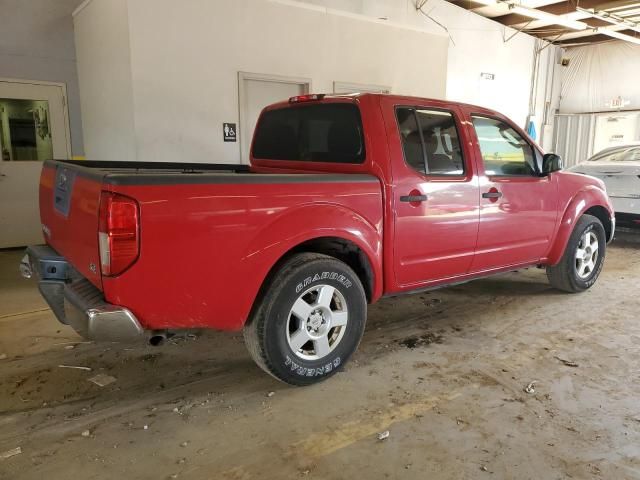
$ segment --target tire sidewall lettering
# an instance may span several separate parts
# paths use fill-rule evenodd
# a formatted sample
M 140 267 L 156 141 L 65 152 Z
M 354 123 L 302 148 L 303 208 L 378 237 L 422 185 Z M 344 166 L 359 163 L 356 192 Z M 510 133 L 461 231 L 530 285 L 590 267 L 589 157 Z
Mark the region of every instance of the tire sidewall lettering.
M 284 364 L 287 367 L 293 372 L 300 376 L 313 377 L 325 375 L 338 368 L 341 363 L 341 358 L 337 357 L 330 361 L 327 361 L 325 364 L 318 367 L 305 367 L 298 363 L 300 361 L 293 360 L 287 354 Z
M 366 301 L 364 305 L 364 318 L 362 318 L 362 311 L 353 295 L 359 295 L 362 290 L 356 286 L 358 279 L 352 272 L 339 269 L 319 267 L 316 271 L 312 270 L 298 277 L 291 283 L 286 297 L 282 299 L 290 306 L 283 310 L 278 321 L 279 326 L 286 326 L 287 320 L 286 316 L 294 301 L 304 292 L 318 285 L 330 285 L 340 291 L 349 305 L 350 318 L 345 335 L 350 335 L 351 331 L 360 332 L 358 324 L 366 320 Z M 298 357 L 290 348 L 286 339 L 284 330 L 278 342 L 282 349 L 277 362 L 281 365 L 279 369 L 299 378 L 313 379 L 332 375 L 346 362 L 357 345 L 361 337 L 361 333 L 355 338 L 343 338 L 343 343 L 325 357 L 314 360 L 306 360 Z
M 336 281 L 343 285 L 346 288 L 351 288 L 353 284 L 346 276 L 340 273 L 323 271 L 312 276 L 308 276 L 296 285 L 295 292 L 299 294 L 305 289 L 309 287 L 315 283 L 322 281 L 331 280 Z

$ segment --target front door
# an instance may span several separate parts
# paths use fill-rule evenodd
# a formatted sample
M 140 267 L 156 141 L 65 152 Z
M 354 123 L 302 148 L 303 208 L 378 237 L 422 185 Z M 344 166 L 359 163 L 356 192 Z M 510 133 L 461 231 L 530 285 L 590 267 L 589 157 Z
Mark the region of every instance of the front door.
M 70 154 L 68 126 L 63 87 L 55 85 L 45 85 L 0 80 L 0 248 L 13 247 L 43 243 L 39 216 L 38 199 L 38 187 L 42 161 L 48 159 L 68 159 Z
M 472 156 L 464 147 L 459 133 L 462 129 L 458 111 L 449 108 L 441 102 L 431 101 L 408 105 L 395 105 L 391 99 L 383 98 L 382 102 L 390 150 L 393 181 L 393 209 L 395 217 L 394 250 L 394 273 L 399 289 L 417 288 L 466 274 L 471 266 L 477 238 L 478 220 L 478 185 Z
M 480 222 L 476 254 L 471 268 L 471 272 L 484 272 L 509 266 L 536 262 L 548 252 L 555 227 L 557 214 L 557 184 L 553 176 L 539 176 L 541 155 L 523 133 L 505 119 L 470 113 L 471 134 L 476 136 L 474 144 L 480 173 Z

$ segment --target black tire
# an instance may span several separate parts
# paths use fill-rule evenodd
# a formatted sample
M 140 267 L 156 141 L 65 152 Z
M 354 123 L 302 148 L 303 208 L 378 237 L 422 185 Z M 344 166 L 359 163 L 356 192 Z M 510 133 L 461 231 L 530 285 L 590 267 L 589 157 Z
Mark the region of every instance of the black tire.
M 554 266 L 548 266 L 546 270 L 548 278 L 552 286 L 560 290 L 572 293 L 576 293 L 584 291 L 590 288 L 596 281 L 603 267 L 606 250 L 606 237 L 605 230 L 600 220 L 594 216 L 585 214 L 578 221 L 570 237 L 563 255 L 559 263 Z M 598 253 L 595 262 L 595 267 L 589 271 L 587 275 L 581 277 L 578 273 L 576 254 L 584 235 L 589 232 L 593 232 L 597 238 L 598 244 Z
M 302 386 L 316 383 L 333 375 L 342 367 L 357 348 L 365 328 L 367 309 L 366 295 L 358 277 L 348 265 L 330 256 L 312 253 L 299 253 L 289 258 L 271 278 L 251 318 L 244 329 L 245 342 L 252 357 L 259 367 L 279 380 L 289 384 Z M 331 292 L 330 308 L 343 309 L 332 314 L 343 314 L 346 307 L 348 321 L 343 327 L 328 327 L 332 320 L 327 320 L 327 338 L 336 345 L 320 359 L 308 358 L 318 354 L 313 339 L 294 352 L 289 340 L 303 328 L 312 333 L 318 333 L 312 328 L 320 322 L 325 323 L 325 317 L 314 309 L 306 322 L 291 314 L 294 303 L 301 298 L 306 302 L 305 308 L 320 301 L 320 292 L 325 287 L 333 287 L 335 291 L 330 288 L 324 291 Z M 333 318 L 331 311 L 326 318 Z

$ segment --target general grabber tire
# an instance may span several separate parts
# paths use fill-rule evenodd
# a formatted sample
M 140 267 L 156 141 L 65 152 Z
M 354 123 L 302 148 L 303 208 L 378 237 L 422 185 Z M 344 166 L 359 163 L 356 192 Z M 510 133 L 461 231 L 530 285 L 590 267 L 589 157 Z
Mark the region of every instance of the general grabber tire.
M 283 382 L 301 386 L 314 384 L 331 376 L 345 364 L 360 342 L 365 326 L 367 310 L 366 296 L 359 278 L 348 265 L 330 256 L 312 253 L 299 253 L 289 258 L 272 277 L 263 292 L 260 303 L 254 310 L 252 317 L 244 329 L 245 342 L 254 361 L 265 371 Z
M 553 287 L 567 292 L 574 293 L 585 291 L 595 283 L 602 269 L 606 251 L 606 237 L 605 230 L 600 220 L 593 216 L 585 214 L 578 221 L 571 235 L 562 258 L 556 266 L 548 266 L 546 270 L 549 281 Z

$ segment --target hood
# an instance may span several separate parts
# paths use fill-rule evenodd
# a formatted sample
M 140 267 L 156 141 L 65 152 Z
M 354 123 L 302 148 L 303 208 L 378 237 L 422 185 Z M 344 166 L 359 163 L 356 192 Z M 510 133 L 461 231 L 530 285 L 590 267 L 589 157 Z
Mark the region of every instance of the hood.
M 633 161 L 619 162 L 597 161 L 592 161 L 579 164 L 568 168 L 567 171 L 571 172 L 597 176 L 614 175 L 640 175 L 640 162 Z

